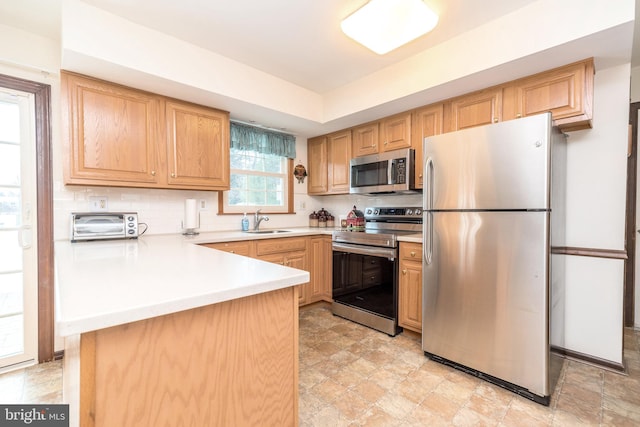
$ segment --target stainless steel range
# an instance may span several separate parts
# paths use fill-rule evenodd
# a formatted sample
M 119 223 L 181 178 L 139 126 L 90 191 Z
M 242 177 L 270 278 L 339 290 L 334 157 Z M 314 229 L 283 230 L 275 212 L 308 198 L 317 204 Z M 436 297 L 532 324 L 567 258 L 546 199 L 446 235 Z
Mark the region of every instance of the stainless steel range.
M 334 314 L 394 336 L 402 330 L 397 324 L 398 302 L 398 236 L 405 234 L 413 234 L 422 232 L 422 207 L 368 207 L 364 209 L 365 229 L 357 231 L 346 229 L 333 232 L 333 299 L 332 310 Z

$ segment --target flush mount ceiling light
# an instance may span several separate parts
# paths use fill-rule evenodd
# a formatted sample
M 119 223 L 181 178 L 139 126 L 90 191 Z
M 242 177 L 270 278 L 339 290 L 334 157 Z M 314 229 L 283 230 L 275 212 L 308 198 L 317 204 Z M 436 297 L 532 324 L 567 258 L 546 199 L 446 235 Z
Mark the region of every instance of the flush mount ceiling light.
M 371 0 L 342 21 L 341 26 L 343 32 L 348 36 L 378 54 L 382 55 L 403 45 L 432 30 L 438 22 L 438 16 L 421 0 Z

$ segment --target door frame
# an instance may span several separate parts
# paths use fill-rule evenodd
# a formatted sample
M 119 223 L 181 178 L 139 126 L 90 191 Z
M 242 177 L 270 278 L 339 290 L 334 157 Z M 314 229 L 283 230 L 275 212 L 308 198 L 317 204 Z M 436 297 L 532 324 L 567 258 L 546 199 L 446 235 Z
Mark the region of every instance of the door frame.
M 627 177 L 626 200 L 625 225 L 625 242 L 627 257 L 625 261 L 624 274 L 624 327 L 633 327 L 635 322 L 635 266 L 636 226 L 636 202 L 637 180 L 637 162 L 638 130 L 638 115 L 640 112 L 640 102 L 630 103 L 629 116 L 629 128 L 627 160 Z
M 54 316 L 53 245 L 53 208 L 52 185 L 51 144 L 51 86 L 45 84 L 6 75 L 0 74 L 0 86 L 33 94 L 35 106 L 36 179 L 36 189 L 37 209 L 36 213 L 37 223 L 38 291 L 38 359 L 40 363 L 52 360 L 54 356 Z

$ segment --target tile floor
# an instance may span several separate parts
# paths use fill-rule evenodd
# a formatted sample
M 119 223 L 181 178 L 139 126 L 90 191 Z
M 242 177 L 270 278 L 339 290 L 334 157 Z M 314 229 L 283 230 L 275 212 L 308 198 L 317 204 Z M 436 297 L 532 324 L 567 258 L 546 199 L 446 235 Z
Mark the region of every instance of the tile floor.
M 301 426 L 458 426 L 640 426 L 640 331 L 625 330 L 625 356 L 629 375 L 622 375 L 574 361 L 566 360 L 550 406 L 544 407 L 491 384 L 427 359 L 421 352 L 419 335 L 407 331 L 394 338 L 332 315 L 326 304 L 300 309 L 300 389 L 299 410 Z M 61 403 L 62 361 L 55 361 L 0 375 L 0 403 Z
M 640 332 L 625 330 L 625 354 L 629 375 L 621 375 L 578 362 L 566 360 L 549 407 L 542 406 L 503 389 L 451 368 L 429 360 L 422 354 L 419 334 L 405 332 L 393 338 L 332 315 L 327 306 L 316 306 L 300 312 L 300 391 L 299 410 L 301 426 L 490 426 L 640 426 Z

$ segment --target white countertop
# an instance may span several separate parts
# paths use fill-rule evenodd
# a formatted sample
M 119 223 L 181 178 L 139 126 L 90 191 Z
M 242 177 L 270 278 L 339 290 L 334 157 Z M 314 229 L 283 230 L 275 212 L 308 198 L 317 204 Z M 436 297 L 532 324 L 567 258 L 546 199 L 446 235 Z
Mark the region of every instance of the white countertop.
M 136 240 L 99 241 L 71 243 L 67 241 L 55 242 L 56 321 L 58 335 L 68 336 L 257 294 L 308 282 L 310 277 L 308 272 L 199 246 L 198 243 L 297 236 L 330 233 L 330 230 L 300 228 L 287 233 L 271 234 L 251 234 L 233 231 L 227 232 L 203 233 L 194 237 L 175 235 L 142 236 Z
M 136 240 L 80 242 L 59 241 L 55 243 L 55 280 L 57 333 L 63 336 L 73 335 L 257 294 L 303 283 L 310 281 L 308 272 L 199 246 L 204 243 L 280 238 L 325 234 L 330 235 L 333 229 L 299 227 L 286 229 L 286 233 L 258 234 L 235 231 L 206 232 L 190 237 L 179 235 L 158 235 L 142 236 Z M 401 236 L 400 241 L 422 242 L 421 234 Z
M 422 233 L 416 233 L 414 234 L 413 234 L 398 236 L 398 241 L 405 242 L 422 243 Z

